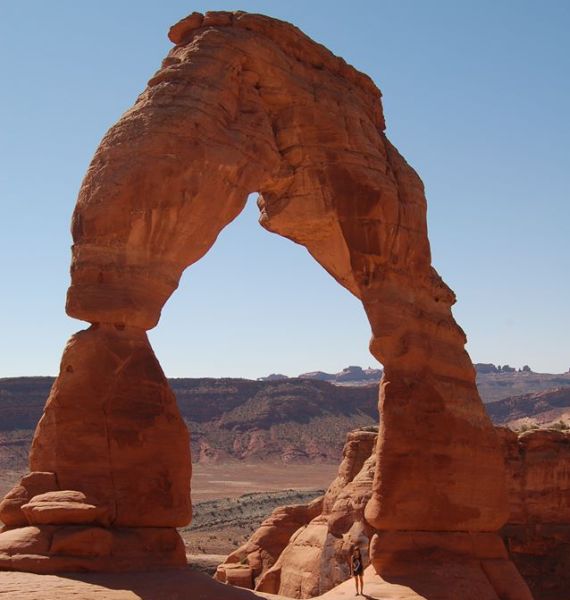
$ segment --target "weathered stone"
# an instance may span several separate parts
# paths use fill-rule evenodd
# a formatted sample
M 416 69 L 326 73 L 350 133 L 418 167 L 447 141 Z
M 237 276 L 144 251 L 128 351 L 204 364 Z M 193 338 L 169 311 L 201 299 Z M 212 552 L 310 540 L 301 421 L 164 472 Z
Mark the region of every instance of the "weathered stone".
M 235 586 L 249 589 L 253 589 L 253 572 L 250 566 L 243 565 L 234 565 L 231 567 L 226 567 L 225 572 L 225 582 Z
M 65 526 L 30 526 L 10 530 L 0 535 L 0 570 L 14 570 L 47 573 L 81 571 L 120 571 L 154 569 L 177 566 L 182 566 L 186 564 L 184 545 L 176 530 L 171 528 L 104 528 Z
M 529 585 L 536 598 L 555 599 L 564 597 L 570 587 L 570 432 L 547 430 L 530 431 L 519 435 L 505 428 L 498 428 L 503 444 L 507 468 L 507 476 L 511 514 L 508 522 L 500 532 L 508 547 L 511 558 Z
M 232 568 L 237 564 L 247 564 L 252 569 L 252 582 L 272 567 L 288 543 L 292 535 L 301 527 L 308 523 L 322 511 L 322 497 L 306 505 L 300 505 L 286 506 L 275 509 L 268 518 L 264 520 L 260 526 L 245 544 L 229 555 L 223 564 L 218 567 L 215 577 L 220 581 L 224 582 L 228 581 L 225 573 L 227 568 Z
M 29 523 L 21 509 L 22 506 L 27 503 L 29 499 L 29 495 L 26 489 L 21 485 L 17 485 L 9 491 L 0 503 L 0 519 L 6 526 L 11 527 L 25 526 Z
M 83 492 L 94 506 L 110 507 L 109 522 L 118 527 L 173 527 L 185 525 L 190 517 L 190 474 L 189 443 L 187 429 L 179 414 L 175 398 L 151 349 L 145 332 L 137 329 L 98 325 L 74 335 L 67 345 L 62 360 L 60 374 L 51 391 L 44 414 L 38 426 L 32 447 L 30 461 L 33 469 L 54 471 L 61 488 Z
M 48 472 L 31 472 L 22 478 L 19 485 L 15 486 L 5 497 L 0 504 L 0 521 L 4 522 L 8 527 L 27 526 L 30 522 L 22 510 L 22 506 L 28 503 L 30 499 L 34 496 L 48 492 L 55 491 L 59 489 L 56 478 L 54 473 Z
M 373 434 L 358 431 L 349 433 L 339 473 L 327 491 L 328 503 L 322 502 L 319 514 L 309 522 L 303 523 L 296 532 L 280 531 L 281 522 L 273 519 L 271 537 L 281 540 L 290 535 L 290 540 L 281 550 L 274 548 L 272 563 L 256 563 L 260 547 L 251 542 L 259 539 L 264 527 L 254 533 L 251 539 L 220 566 L 219 579 L 224 582 L 224 567 L 231 562 L 246 562 L 254 569 L 257 590 L 299 598 L 313 597 L 333 589 L 349 577 L 347 559 L 351 546 L 360 545 L 365 564 L 369 562 L 368 547 L 372 549 L 371 558 L 377 578 L 386 582 L 392 581 L 447 598 L 453 598 L 465 584 L 484 597 L 518 600 L 530 598 L 527 583 L 516 573 L 517 566 L 539 600 L 559 598 L 568 587 L 567 573 L 570 566 L 570 525 L 564 513 L 567 471 L 570 467 L 570 433 L 535 431 L 519 435 L 507 429 L 497 428 L 503 442 L 508 471 L 507 483 L 513 511 L 509 522 L 501 531 L 501 537 L 493 533 L 400 531 L 375 533 L 363 517 L 363 509 L 371 495 L 376 459 Z M 528 511 L 525 505 L 525 477 L 528 462 L 533 490 L 539 489 L 534 478 L 539 475 L 544 479 L 542 506 L 538 509 L 534 493 Z M 439 579 L 445 576 L 445 568 L 448 574 L 449 594 L 445 597 Z M 371 453 L 351 481 L 352 474 L 367 453 Z M 548 523 L 557 514 L 563 523 Z M 300 506 L 275 509 L 275 514 Z
M 256 582 L 256 590 L 297 598 L 309 598 L 326 592 L 349 577 L 348 559 L 351 547 L 359 544 L 365 564 L 368 564 L 368 551 L 369 539 L 373 531 L 363 518 L 364 508 L 371 495 L 376 455 L 373 451 L 377 436 L 374 432 L 355 431 L 348 434 L 337 476 L 325 492 L 319 514 L 302 526 L 292 535 L 273 566 L 265 566 Z M 241 548 L 249 548 L 249 543 Z
M 15 555 L 47 555 L 50 547 L 53 528 L 44 528 L 32 526 L 28 526 L 7 531 L 0 535 L 0 569 L 2 566 L 2 558 L 11 557 Z
M 261 225 L 303 245 L 323 267 L 362 301 L 373 331 L 372 352 L 385 366 L 381 398 L 383 422 L 379 446 L 380 472 L 367 513 L 369 522 L 379 529 L 486 530 L 498 528 L 506 519 L 503 467 L 497 438 L 478 396 L 473 366 L 464 350 L 465 337 L 450 313 L 455 297 L 431 266 L 425 214 L 426 206 L 422 182 L 386 138 L 379 91 L 366 77 L 288 24 L 260 16 L 237 13 L 232 17 L 210 17 L 211 26 L 199 28 L 189 44 L 178 45 L 170 52 L 168 64 L 153 77 L 150 86 L 105 137 L 84 180 L 73 219 L 73 263 L 67 306 L 69 315 L 92 322 L 124 324 L 145 330 L 157 324 L 162 306 L 174 290 L 184 269 L 202 256 L 214 242 L 220 230 L 240 213 L 250 192 L 260 191 Z
M 69 528 L 59 529 L 54 532 L 53 538 L 50 550 L 54 555 L 101 557 L 110 556 L 112 552 L 113 540 L 113 535 L 109 530 L 102 527 L 87 527 L 81 528 Z
M 61 488 L 82 491 L 98 505 L 115 507 L 111 520 L 115 526 L 173 527 L 187 523 L 190 517 L 188 440 L 172 396 L 144 332 L 157 324 L 162 307 L 177 287 L 182 271 L 205 255 L 222 229 L 241 212 L 250 193 L 259 191 L 260 225 L 302 245 L 342 285 L 361 300 L 372 330 L 371 353 L 385 365 L 380 397 L 382 421 L 377 448 L 376 475 L 365 513 L 368 524 L 379 530 L 492 531 L 504 524 L 507 514 L 504 468 L 499 442 L 477 394 L 474 369 L 464 347 L 466 338 L 450 312 L 456 297 L 432 267 L 426 220 L 426 203 L 422 181 L 386 137 L 379 91 L 372 81 L 289 24 L 256 14 L 220 12 L 189 16 L 170 30 L 176 45 L 134 105 L 104 137 L 83 181 L 72 222 L 73 253 L 66 309 L 70 316 L 92 323 L 91 328 L 72 337 L 64 353 L 61 370 L 36 433 L 31 456 L 32 469 L 54 472 Z M 308 536 L 319 541 L 329 526 L 325 520 Z M 333 489 L 323 504 L 323 516 L 331 509 L 338 494 Z
M 89 502 L 84 493 L 68 490 L 44 493 L 34 497 L 20 508 L 31 525 L 73 525 L 96 524 L 107 526 L 111 524 L 111 512 L 107 506 L 97 506 Z

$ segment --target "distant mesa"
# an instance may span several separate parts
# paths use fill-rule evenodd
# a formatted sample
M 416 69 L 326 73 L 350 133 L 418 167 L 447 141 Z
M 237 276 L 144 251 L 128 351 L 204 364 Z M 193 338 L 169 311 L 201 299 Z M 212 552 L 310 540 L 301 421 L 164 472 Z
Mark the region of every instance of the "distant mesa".
M 495 365 L 492 363 L 475 363 L 474 365 L 478 374 L 501 373 L 513 373 L 517 372 L 517 369 L 507 364 L 503 365 Z M 529 373 L 533 372 L 529 365 L 524 365 L 522 368 L 518 369 L 518 372 Z
M 295 377 L 290 377 L 286 375 L 278 373 L 274 373 L 264 377 L 259 377 L 257 381 L 274 381 L 290 379 L 304 379 L 326 381 L 336 385 L 369 385 L 379 382 L 383 374 L 383 368 L 376 369 L 369 367 L 366 370 L 359 366 L 351 365 L 336 373 L 330 373 L 320 370 L 303 373 Z M 548 378 L 557 376 L 547 373 L 535 373 L 528 364 L 518 368 L 513 367 L 507 364 L 501 365 L 496 365 L 492 363 L 475 363 L 474 366 L 478 377 L 497 374 L 504 375 L 514 375 L 523 374 L 524 376 L 533 375 Z M 559 382 L 550 387 L 555 387 Z M 485 396 L 482 400 L 486 401 Z M 503 393 L 503 397 L 507 395 Z
M 379 382 L 383 374 L 383 370 L 370 368 L 364 369 L 362 367 L 353 365 L 345 368 L 339 372 L 335 373 L 329 373 L 322 371 L 314 371 L 300 374 L 295 378 L 309 380 L 325 381 L 337 385 L 349 384 L 352 385 L 371 385 Z M 257 381 L 273 381 L 289 379 L 295 379 L 282 374 L 272 374 L 266 377 L 260 377 Z
M 266 377 L 264 377 L 258 378 L 258 381 L 277 381 L 289 379 L 288 375 L 273 373 Z

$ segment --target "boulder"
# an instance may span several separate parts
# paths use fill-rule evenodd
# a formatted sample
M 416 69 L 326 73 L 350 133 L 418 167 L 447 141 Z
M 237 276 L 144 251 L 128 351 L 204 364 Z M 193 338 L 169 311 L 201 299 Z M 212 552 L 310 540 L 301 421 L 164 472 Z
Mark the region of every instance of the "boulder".
M 22 478 L 19 484 L 12 488 L 0 503 L 0 521 L 4 522 L 6 526 L 10 527 L 27 526 L 30 522 L 22 511 L 22 507 L 29 502 L 32 497 L 41 494 L 59 489 L 55 474 L 51 472 L 41 472 L 38 471 L 29 473 Z
M 97 506 L 89 502 L 84 494 L 77 491 L 63 490 L 38 495 L 33 497 L 29 502 L 23 505 L 21 509 L 30 524 L 37 525 L 74 525 L 97 524 L 104 526 L 110 526 L 112 513 L 107 506 Z

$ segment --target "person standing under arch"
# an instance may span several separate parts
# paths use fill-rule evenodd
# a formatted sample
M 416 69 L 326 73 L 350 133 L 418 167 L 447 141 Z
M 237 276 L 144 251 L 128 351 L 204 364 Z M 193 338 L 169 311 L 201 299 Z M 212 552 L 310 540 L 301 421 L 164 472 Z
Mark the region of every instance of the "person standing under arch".
M 360 546 L 356 545 L 351 548 L 351 555 L 349 561 L 351 575 L 354 577 L 356 588 L 356 595 L 363 595 L 363 562 L 361 552 L 359 547 Z

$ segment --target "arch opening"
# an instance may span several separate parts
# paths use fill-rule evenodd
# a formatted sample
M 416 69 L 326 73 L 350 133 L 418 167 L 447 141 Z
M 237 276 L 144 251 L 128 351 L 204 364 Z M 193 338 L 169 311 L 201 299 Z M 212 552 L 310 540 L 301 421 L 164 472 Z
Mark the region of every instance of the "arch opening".
M 151 343 L 168 377 L 233 377 L 255 379 L 275 373 L 285 374 L 291 377 L 310 371 L 337 372 L 349 365 L 378 368 L 378 364 L 368 351 L 370 328 L 358 300 L 334 281 L 308 254 L 304 248 L 258 226 L 259 211 L 256 205 L 257 194 L 251 194 L 241 214 L 222 231 L 216 242 L 204 257 L 184 272 L 178 288 L 163 308 L 160 325 L 149 332 Z

